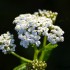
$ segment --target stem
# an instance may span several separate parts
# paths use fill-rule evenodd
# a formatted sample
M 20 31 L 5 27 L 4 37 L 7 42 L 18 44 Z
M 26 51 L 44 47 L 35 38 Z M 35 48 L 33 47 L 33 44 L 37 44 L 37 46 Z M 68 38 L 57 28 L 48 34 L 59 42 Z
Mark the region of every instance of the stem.
M 43 61 L 44 57 L 45 51 L 43 50 L 39 59 L 41 61 Z
M 39 51 L 35 45 L 34 47 L 34 52 L 35 50 L 34 55 L 34 60 L 37 59 L 38 59 L 38 55 Z
M 44 58 L 45 50 L 42 50 L 41 56 L 40 56 L 39 60 L 41 60 L 41 62 Z M 46 44 L 47 38 L 48 37 L 44 36 L 43 44 L 43 48 L 45 48 Z
M 15 56 L 25 62 L 32 62 L 32 61 L 23 57 L 22 57 L 14 52 L 11 52 L 11 54 Z
M 45 37 L 44 35 L 43 46 L 44 47 L 45 47 L 47 39 L 46 35 Z
M 35 50 L 34 56 L 34 60 L 39 58 L 38 57 L 39 50 Z

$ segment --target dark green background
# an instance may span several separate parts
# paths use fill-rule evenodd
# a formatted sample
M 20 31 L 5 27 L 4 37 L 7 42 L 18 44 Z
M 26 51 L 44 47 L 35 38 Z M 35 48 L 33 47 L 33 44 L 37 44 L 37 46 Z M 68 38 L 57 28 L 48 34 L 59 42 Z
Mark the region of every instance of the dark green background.
M 38 11 L 38 9 L 44 10 L 43 9 L 55 11 L 59 13 L 57 18 L 56 25 L 58 25 L 65 31 L 64 38 L 65 36 L 65 41 L 63 43 L 59 43 L 59 46 L 55 49 L 53 50 L 51 55 L 49 59 L 48 60 L 48 65 L 47 70 L 70 70 L 70 42 L 69 44 L 70 38 L 70 1 L 68 0 L 0 0 L 0 34 L 5 33 L 7 31 L 9 31 L 15 35 L 15 40 L 16 40 L 15 44 L 16 43 L 18 47 L 16 48 L 16 52 L 21 55 L 26 57 L 30 59 L 32 59 L 32 57 L 33 53 L 29 53 L 31 52 L 25 49 L 23 51 L 21 47 L 19 47 L 19 40 L 17 39 L 17 35 L 15 30 L 14 29 L 15 25 L 12 24 L 12 22 L 16 16 L 20 15 L 18 14 L 28 13 L 32 13 L 36 11 Z M 8 54 L 6 55 L 4 55 L 0 50 L 0 70 L 11 70 L 16 66 L 20 64 L 19 59 L 17 59 L 17 58 L 13 56 Z

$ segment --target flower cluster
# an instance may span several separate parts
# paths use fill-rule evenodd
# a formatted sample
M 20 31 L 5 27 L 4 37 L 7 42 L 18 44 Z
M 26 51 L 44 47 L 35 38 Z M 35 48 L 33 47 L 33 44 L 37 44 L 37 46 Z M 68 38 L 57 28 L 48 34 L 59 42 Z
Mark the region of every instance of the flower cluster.
M 18 33 L 18 37 L 21 41 L 20 40 L 20 45 L 26 48 L 28 48 L 29 44 L 34 44 L 38 47 L 41 43 L 40 39 L 42 35 L 43 36 L 47 36 L 47 40 L 53 44 L 57 44 L 55 43 L 62 41 L 60 42 L 64 41 L 64 37 L 62 36 L 64 33 L 64 32 L 60 27 L 53 25 L 54 22 L 56 18 L 57 14 L 56 12 L 46 11 L 45 9 L 44 11 L 38 10 L 40 11 L 33 14 L 22 14 L 15 18 L 16 19 L 12 22 L 16 24 L 15 29 Z
M 48 33 L 48 41 L 52 43 L 52 44 L 56 44 L 58 42 L 63 42 L 64 41 L 64 37 L 62 36 L 64 33 L 64 31 L 58 26 L 56 26 L 52 25 L 51 28 L 50 33 Z
M 14 42 L 13 35 L 12 35 L 8 32 L 3 34 L 0 36 L 0 51 L 1 49 L 3 53 L 6 54 L 9 52 L 15 51 L 16 44 L 15 46 Z

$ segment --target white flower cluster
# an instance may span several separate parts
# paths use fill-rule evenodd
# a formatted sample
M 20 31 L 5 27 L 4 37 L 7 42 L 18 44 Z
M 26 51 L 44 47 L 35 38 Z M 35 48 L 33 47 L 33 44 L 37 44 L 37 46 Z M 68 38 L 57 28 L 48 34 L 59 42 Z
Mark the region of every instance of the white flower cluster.
M 13 35 L 11 35 L 8 31 L 7 33 L 1 34 L 0 39 L 0 51 L 1 49 L 3 53 L 6 54 L 9 52 L 15 51 L 15 49 L 16 45 L 12 43 L 14 43 Z
M 47 36 L 48 36 L 48 41 L 52 43 L 52 44 L 56 44 L 58 42 L 63 42 L 64 41 L 64 37 L 62 36 L 64 33 L 64 32 L 59 26 L 55 26 L 53 25 L 52 24 L 51 29 Z
M 47 36 L 48 39 L 47 40 L 53 44 L 57 43 L 57 42 L 65 40 L 64 39 L 64 37 L 62 35 L 64 34 L 64 30 L 63 32 L 62 29 L 60 27 L 56 26 L 53 25 L 53 19 L 52 21 L 51 17 L 42 16 L 36 15 L 35 13 L 33 14 L 22 14 L 15 18 L 16 19 L 12 22 L 16 24 L 15 29 L 18 33 L 18 37 L 21 41 L 20 40 L 20 45 L 26 48 L 28 48 L 28 45 L 31 44 L 35 44 L 37 47 L 41 44 L 40 39 L 42 35 L 45 36 Z M 45 12 L 47 15 L 46 11 Z M 39 12 L 41 12 L 40 10 Z

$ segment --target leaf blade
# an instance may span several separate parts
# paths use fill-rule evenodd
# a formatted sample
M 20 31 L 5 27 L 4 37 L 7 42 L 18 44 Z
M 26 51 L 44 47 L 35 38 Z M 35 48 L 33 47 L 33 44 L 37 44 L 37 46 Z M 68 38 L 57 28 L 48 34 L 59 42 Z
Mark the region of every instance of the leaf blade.
M 13 70 L 26 70 L 26 63 L 24 63 L 14 68 Z

